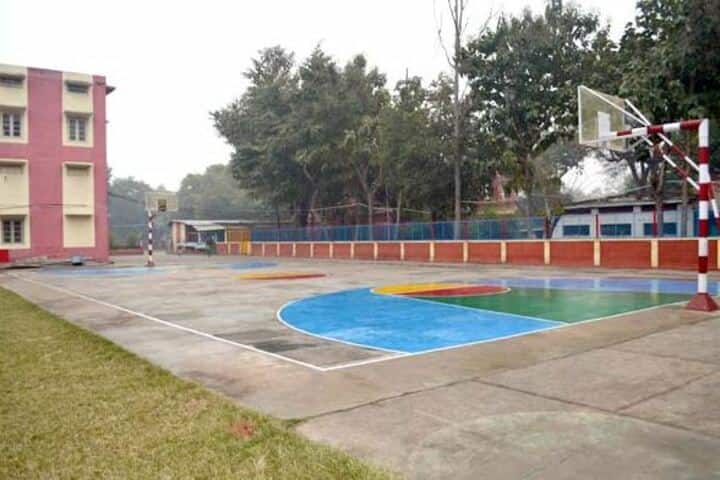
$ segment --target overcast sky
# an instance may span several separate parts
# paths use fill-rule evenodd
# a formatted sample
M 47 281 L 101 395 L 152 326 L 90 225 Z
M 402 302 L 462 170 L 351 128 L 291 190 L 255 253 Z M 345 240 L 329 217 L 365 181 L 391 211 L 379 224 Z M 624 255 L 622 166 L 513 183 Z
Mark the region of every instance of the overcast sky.
M 175 190 L 186 173 L 201 173 L 208 164 L 228 162 L 230 149 L 217 135 L 207 114 L 241 95 L 247 84 L 242 75 L 259 49 L 279 44 L 296 53 L 301 60 L 318 44 L 343 64 L 354 54 L 362 53 L 388 77 L 390 87 L 408 71 L 429 80 L 447 68 L 436 34 L 438 20 L 444 19 L 445 31 L 450 31 L 444 0 L 365 0 L 202 1 L 198 2 L 135 0 L 108 2 L 100 0 L 0 0 L 0 62 L 104 75 L 116 89 L 108 98 L 108 160 L 115 176 L 131 176 Z M 634 18 L 634 1 L 585 0 L 579 3 L 611 24 L 613 35 L 618 39 L 626 23 Z M 518 13 L 526 6 L 537 12 L 544 8 L 545 0 L 518 0 L 494 1 L 471 0 L 469 35 L 476 31 L 490 10 Z

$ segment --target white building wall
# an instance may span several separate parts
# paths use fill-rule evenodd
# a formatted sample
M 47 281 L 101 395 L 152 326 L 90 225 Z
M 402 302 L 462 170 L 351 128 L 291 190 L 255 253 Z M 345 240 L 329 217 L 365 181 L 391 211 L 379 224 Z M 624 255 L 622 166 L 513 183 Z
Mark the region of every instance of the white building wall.
M 613 212 L 605 213 L 600 209 L 592 209 L 591 213 L 576 214 L 572 213 L 562 215 L 553 232 L 553 238 L 623 238 L 612 235 L 602 235 L 602 225 L 617 224 L 631 224 L 631 230 L 630 237 L 647 237 L 644 232 L 644 224 L 653 224 L 653 211 L 642 211 L 640 207 L 635 207 L 633 212 Z M 589 236 L 564 236 L 564 226 L 570 225 L 588 225 Z M 679 210 L 665 210 L 664 215 L 664 223 L 675 223 L 677 235 L 681 233 L 680 222 L 681 216 Z M 693 220 L 693 212 L 691 208 L 688 213 L 687 230 L 689 235 L 694 235 Z M 600 224 L 600 232 L 596 232 L 596 224 Z M 595 222 L 597 216 L 599 221 Z

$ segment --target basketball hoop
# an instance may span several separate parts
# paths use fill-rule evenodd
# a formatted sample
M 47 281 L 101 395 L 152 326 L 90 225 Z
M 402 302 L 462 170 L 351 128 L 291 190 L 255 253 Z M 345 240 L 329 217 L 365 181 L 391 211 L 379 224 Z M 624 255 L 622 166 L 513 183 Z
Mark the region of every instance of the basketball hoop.
M 155 213 L 176 212 L 178 209 L 178 204 L 177 195 L 175 192 L 156 191 L 152 192 L 146 192 L 145 197 L 145 206 L 147 211 L 151 211 Z
M 153 252 L 153 228 L 154 218 L 157 213 L 177 212 L 178 208 L 177 194 L 173 192 L 156 191 L 154 192 L 146 192 L 145 197 L 145 205 L 148 217 L 148 231 L 147 254 L 147 262 L 146 266 L 150 267 L 154 267 Z
M 689 310 L 714 311 L 719 308 L 714 299 L 708 294 L 707 283 L 708 260 L 709 206 L 711 205 L 717 222 L 720 227 L 720 217 L 716 200 L 714 196 L 709 171 L 709 123 L 707 119 L 692 120 L 653 125 L 629 100 L 596 91 L 582 85 L 578 89 L 578 139 L 580 144 L 622 152 L 628 150 L 628 139 L 638 138 L 659 155 L 686 181 L 696 189 L 699 199 L 698 274 L 698 286 L 697 293 L 686 306 Z M 693 161 L 690 157 L 672 142 L 666 134 L 679 131 L 696 131 L 698 135 L 698 162 Z M 697 171 L 697 182 L 690 174 Z M 650 137 L 656 137 L 660 139 L 656 144 Z

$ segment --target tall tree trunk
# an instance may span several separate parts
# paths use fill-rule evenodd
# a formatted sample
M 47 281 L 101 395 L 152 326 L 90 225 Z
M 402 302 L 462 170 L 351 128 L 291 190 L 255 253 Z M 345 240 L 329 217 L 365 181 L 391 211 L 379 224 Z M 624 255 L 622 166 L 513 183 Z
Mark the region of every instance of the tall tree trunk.
M 308 208 L 307 210 L 308 205 L 307 201 L 303 199 L 303 201 L 296 203 L 294 207 L 295 224 L 299 227 L 307 227 Z
M 385 185 L 385 225 L 385 240 L 391 240 L 390 228 L 391 230 L 391 210 L 389 206 L 389 197 L 387 185 Z
M 373 218 L 374 214 L 373 207 L 373 198 L 374 196 L 372 191 L 368 190 L 366 194 L 367 202 L 368 219 L 367 223 L 368 229 L 368 240 L 374 240 L 373 223 Z
M 396 239 L 400 239 L 399 238 L 401 219 L 402 200 L 403 198 L 402 191 L 401 189 L 398 193 L 397 207 L 396 216 Z
M 315 188 L 311 196 L 309 207 L 307 212 L 309 223 L 313 226 L 316 222 L 316 215 L 315 210 L 317 199 L 319 195 L 319 189 Z
M 527 199 L 526 204 L 527 205 L 526 214 L 527 238 L 533 238 L 532 219 L 532 202 L 534 186 L 534 182 L 530 172 L 531 159 L 530 154 L 528 154 L 523 165 L 524 173 L 524 178 L 526 198 Z
M 461 37 L 463 25 L 463 12 L 464 6 L 460 4 L 460 0 L 455 0 L 454 7 L 454 63 L 453 67 L 454 73 L 453 109 L 454 123 L 453 127 L 454 143 L 454 216 L 455 221 L 454 230 L 454 239 L 460 239 L 461 207 L 461 166 L 462 158 L 461 138 L 462 134 L 461 127 L 461 116 L 460 91 L 459 80 L 460 82 L 460 70 L 459 59 L 461 51 Z
M 400 225 L 401 221 L 401 217 L 402 205 L 403 195 L 401 190 L 398 194 L 398 198 L 396 206 L 396 225 Z
M 552 217 L 552 213 L 548 199 L 548 195 L 544 191 L 543 195 L 544 207 L 545 212 L 544 235 L 545 238 L 551 238 L 552 233 L 548 227 L 551 223 Z
M 530 197 L 528 197 L 526 215 L 526 221 L 527 237 L 528 239 L 532 239 L 534 235 L 533 234 L 533 226 L 531 212 L 531 206 Z
M 657 233 L 656 237 L 664 237 L 664 220 L 663 199 L 661 195 L 657 195 L 655 199 L 655 214 Z
M 664 237 L 664 196 L 661 191 L 655 198 L 655 213 L 657 233 L 657 237 Z
M 663 207 L 664 193 L 665 163 L 661 162 L 651 178 L 652 193 L 655 204 L 655 222 L 657 226 L 657 237 L 663 237 L 664 216 Z M 658 153 L 654 152 L 653 155 L 659 155 Z M 655 160 L 660 161 L 657 158 Z
M 680 215 L 680 228 L 679 232 L 681 237 L 686 237 L 688 232 L 687 233 L 688 213 L 688 182 L 683 180 L 681 193 L 682 195 L 682 201 Z
M 455 184 L 454 193 L 454 239 L 460 239 L 460 228 L 462 219 L 461 206 L 461 169 L 459 160 L 456 159 L 454 167 L 454 186 Z

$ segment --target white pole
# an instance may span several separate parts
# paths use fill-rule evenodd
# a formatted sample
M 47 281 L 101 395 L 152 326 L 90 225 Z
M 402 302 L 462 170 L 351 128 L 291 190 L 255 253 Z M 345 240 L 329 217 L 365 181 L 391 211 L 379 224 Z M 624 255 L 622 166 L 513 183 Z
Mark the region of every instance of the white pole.
M 147 214 L 148 212 L 148 230 L 147 261 L 147 267 L 154 267 L 155 265 L 153 259 L 153 222 L 154 216 L 152 210 L 148 209 Z

